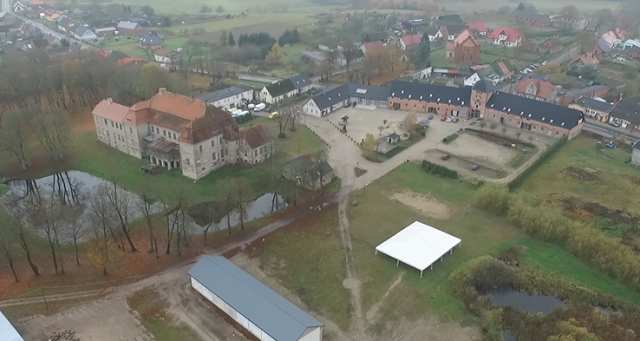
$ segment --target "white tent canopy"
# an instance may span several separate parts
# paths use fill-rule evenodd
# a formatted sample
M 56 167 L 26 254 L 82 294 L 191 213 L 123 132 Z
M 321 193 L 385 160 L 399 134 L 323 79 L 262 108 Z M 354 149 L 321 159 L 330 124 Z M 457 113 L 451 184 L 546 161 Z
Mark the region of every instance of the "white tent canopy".
M 0 340 L 5 341 L 24 341 L 24 340 L 15 329 L 5 316 L 0 312 Z
M 452 253 L 453 248 L 457 246 L 461 243 L 460 239 L 439 230 L 423 223 L 416 221 L 376 247 L 376 255 L 378 251 L 391 257 L 397 260 L 397 265 L 401 262 L 420 270 L 421 276 L 424 270 L 428 267 L 434 268 L 432 264 L 443 257 L 447 252 Z

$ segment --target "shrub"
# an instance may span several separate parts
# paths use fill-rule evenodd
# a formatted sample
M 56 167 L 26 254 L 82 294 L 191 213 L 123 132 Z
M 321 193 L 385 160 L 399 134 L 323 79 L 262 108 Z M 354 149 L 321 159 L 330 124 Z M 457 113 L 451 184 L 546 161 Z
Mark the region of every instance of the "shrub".
M 465 296 L 465 293 L 482 291 L 487 290 L 505 288 L 511 287 L 516 280 L 516 275 L 514 270 L 502 262 L 493 257 L 487 255 L 469 260 L 458 268 L 450 275 L 449 280 L 452 292 L 454 296 L 461 297 Z
M 458 179 L 458 173 L 446 167 L 423 160 L 422 165 L 421 163 L 423 170 L 424 168 L 425 172 L 430 173 L 434 175 L 439 175 L 442 177 L 446 177 L 454 179 Z
M 558 152 L 567 142 L 569 137 L 564 136 L 557 141 L 538 158 L 531 166 L 521 173 L 508 184 L 509 191 L 513 191 L 520 187 L 524 182 L 536 169 L 542 165 Z
M 488 212 L 501 216 L 507 215 L 512 200 L 511 196 L 505 188 L 496 186 L 485 186 L 479 190 L 474 199 L 477 207 Z
M 455 133 L 443 138 L 442 142 L 443 141 L 446 145 L 447 144 L 451 142 L 456 139 L 459 135 L 456 133 Z
M 240 116 L 238 116 L 234 118 L 237 123 L 240 124 L 248 122 L 254 119 L 256 117 L 252 114 L 250 113 Z
M 502 135 L 495 134 L 487 131 L 479 130 L 471 128 L 465 128 L 465 130 L 466 130 L 490 136 L 495 137 L 501 140 L 510 142 L 526 146 L 531 148 L 535 148 L 536 146 L 530 143 L 525 142 L 517 139 L 512 138 Z

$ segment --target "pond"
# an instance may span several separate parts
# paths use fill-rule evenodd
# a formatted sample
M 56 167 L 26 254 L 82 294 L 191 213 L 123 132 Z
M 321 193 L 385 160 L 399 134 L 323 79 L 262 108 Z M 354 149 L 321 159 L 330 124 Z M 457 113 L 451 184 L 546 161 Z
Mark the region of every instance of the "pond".
M 484 294 L 483 297 L 487 298 L 493 304 L 497 306 L 510 306 L 523 312 L 536 312 L 546 314 L 557 308 L 566 308 L 567 306 L 561 299 L 551 296 L 539 295 L 535 295 L 527 293 L 523 293 L 515 290 L 504 290 L 502 291 L 492 291 Z
M 503 341 L 517 341 L 517 339 L 510 331 L 506 330 L 502 332 L 502 335 Z

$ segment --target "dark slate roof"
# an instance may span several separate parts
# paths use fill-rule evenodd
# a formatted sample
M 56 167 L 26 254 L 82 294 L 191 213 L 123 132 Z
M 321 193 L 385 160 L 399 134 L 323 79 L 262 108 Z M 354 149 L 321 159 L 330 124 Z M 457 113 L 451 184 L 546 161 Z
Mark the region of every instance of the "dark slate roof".
M 314 60 L 321 62 L 322 62 L 328 59 L 327 58 L 319 53 L 317 52 L 315 52 L 306 50 L 302 52 L 302 55 Z
M 614 104 L 588 97 L 581 97 L 574 101 L 578 104 L 583 107 L 607 113 L 611 113 L 614 107 Z
M 473 86 L 473 90 L 481 91 L 482 92 L 487 93 L 492 92 L 497 90 L 497 88 L 493 82 L 487 79 L 481 79 Z
M 514 17 L 518 17 L 525 18 L 532 20 L 536 20 L 540 21 L 549 20 L 549 16 L 539 13 L 524 11 L 516 11 L 518 12 L 514 13 Z
M 207 102 L 214 102 L 226 98 L 233 96 L 238 95 L 247 91 L 252 91 L 253 88 L 246 85 L 240 84 L 228 88 L 209 93 L 198 97 L 201 100 Z
M 599 75 L 593 80 L 593 84 L 596 85 L 605 85 L 610 87 L 611 88 L 617 88 L 626 85 L 625 83 L 619 80 L 612 78 L 604 76 Z
M 428 27 L 424 29 L 424 33 L 425 33 L 431 36 L 435 36 L 439 29 L 438 27 Z
M 266 88 L 271 96 L 273 97 L 277 97 L 288 93 L 296 89 L 290 79 L 285 79 L 287 80 L 282 80 L 277 82 L 273 84 L 267 85 Z
M 464 22 L 460 16 L 459 14 L 455 13 L 451 14 L 447 14 L 439 16 L 437 19 L 438 20 L 446 21 L 453 24 L 464 24 Z
M 353 97 L 375 100 L 385 101 L 388 100 L 390 88 L 378 86 L 365 85 L 354 82 L 352 83 L 345 84 L 316 95 L 312 99 L 320 111 L 341 103 Z
M 464 25 L 447 25 L 446 28 L 449 35 L 455 35 L 461 32 L 466 29 L 466 26 Z
M 154 32 L 150 32 L 140 38 L 139 42 L 143 45 L 159 45 L 163 44 L 163 40 L 157 36 Z
M 314 180 L 316 180 L 334 171 L 327 161 L 323 161 L 319 164 L 314 161 L 310 155 L 301 155 L 291 160 L 284 165 L 285 177 L 291 178 L 305 174 L 304 178 Z
M 581 111 L 565 107 L 550 103 L 527 98 L 498 91 L 493 94 L 487 103 L 487 107 L 499 111 L 513 115 L 518 115 L 533 120 L 546 123 L 567 129 L 572 129 L 585 119 Z
M 311 80 L 307 75 L 303 74 L 299 74 L 290 78 L 290 80 L 296 90 L 312 84 Z
M 611 51 L 611 46 L 609 46 L 609 45 L 603 37 L 599 37 L 596 41 L 597 46 L 605 53 L 607 53 Z
M 307 328 L 322 327 L 323 324 L 284 298 L 233 263 L 222 256 L 204 256 L 188 271 L 189 275 L 249 320 L 272 338 L 279 341 L 295 341 L 299 339 Z
M 609 87 L 605 85 L 594 85 L 585 88 L 573 91 L 568 92 L 563 95 L 563 97 L 575 98 L 580 97 L 595 91 L 605 89 Z
M 463 87 L 463 88 L 429 84 L 400 81 L 392 81 L 390 92 L 391 92 L 390 97 L 394 98 L 419 100 L 429 102 L 434 102 L 462 106 L 469 106 L 472 88 L 470 87 Z
M 112 51 L 107 58 L 109 60 L 116 62 L 126 57 L 127 57 L 127 55 L 120 51 Z
M 612 111 L 611 116 L 622 119 L 626 120 L 634 124 L 640 124 L 640 96 L 634 96 L 622 100 L 618 102 Z

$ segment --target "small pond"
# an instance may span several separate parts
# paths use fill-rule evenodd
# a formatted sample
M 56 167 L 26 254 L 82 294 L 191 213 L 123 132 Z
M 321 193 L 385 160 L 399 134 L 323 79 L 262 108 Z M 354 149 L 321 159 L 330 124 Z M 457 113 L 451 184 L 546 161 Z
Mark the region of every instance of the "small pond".
M 509 331 L 507 330 L 502 332 L 502 337 L 503 341 L 517 341 L 517 338 Z
M 565 308 L 568 306 L 560 299 L 552 296 L 536 295 L 524 293 L 514 290 L 503 290 L 501 291 L 491 291 L 484 294 L 483 297 L 487 298 L 493 304 L 497 306 L 510 306 L 523 312 L 536 312 L 546 314 L 557 308 Z

